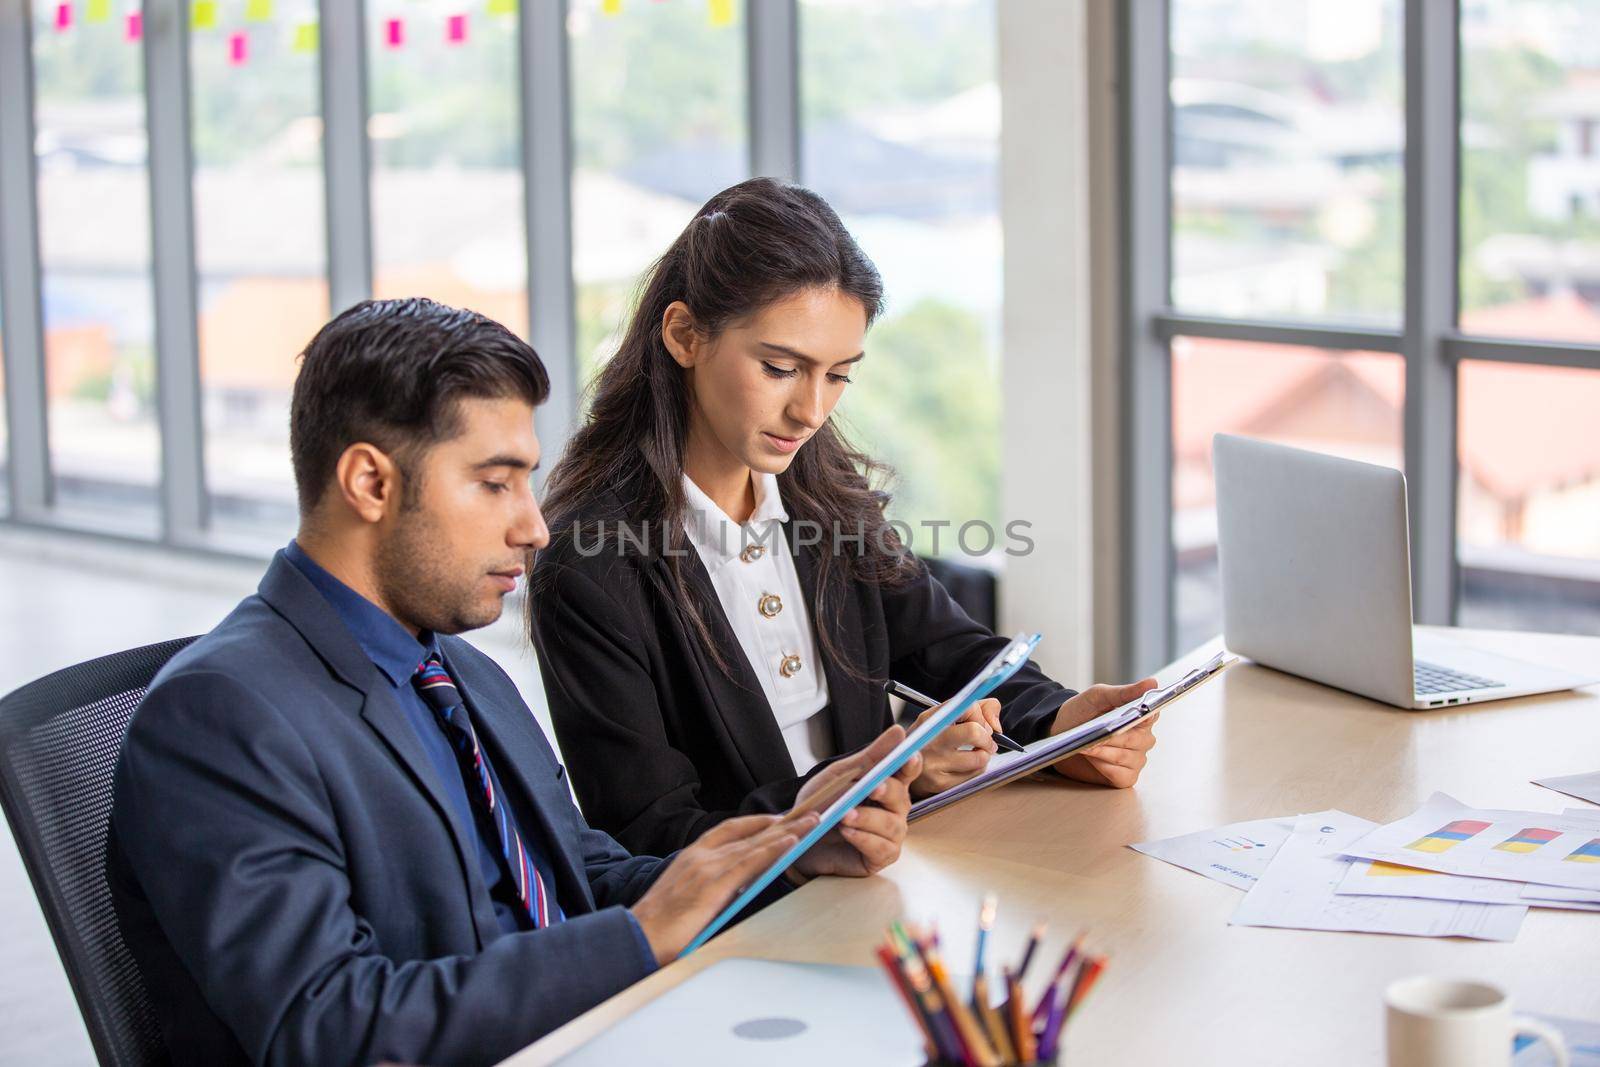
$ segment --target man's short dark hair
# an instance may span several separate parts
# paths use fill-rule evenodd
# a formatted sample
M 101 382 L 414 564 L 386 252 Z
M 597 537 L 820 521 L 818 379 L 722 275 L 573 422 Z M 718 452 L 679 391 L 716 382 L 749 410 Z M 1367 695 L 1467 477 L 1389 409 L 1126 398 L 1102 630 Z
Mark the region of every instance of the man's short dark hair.
M 302 516 L 313 510 L 333 477 L 339 456 L 353 443 L 370 442 L 395 458 L 404 475 L 403 501 L 416 500 L 416 461 L 427 449 L 460 433 L 459 399 L 522 399 L 535 407 L 549 397 L 549 378 L 534 349 L 501 324 L 476 312 L 450 307 L 425 298 L 363 301 L 337 316 L 319 331 L 301 355 L 302 365 L 293 389 L 290 419 L 290 449 Z

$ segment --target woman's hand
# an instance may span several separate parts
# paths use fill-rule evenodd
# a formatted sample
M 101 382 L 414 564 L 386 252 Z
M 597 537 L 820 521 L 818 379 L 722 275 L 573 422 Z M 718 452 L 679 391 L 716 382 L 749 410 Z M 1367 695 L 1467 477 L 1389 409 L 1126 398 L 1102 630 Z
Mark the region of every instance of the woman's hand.
M 915 800 L 938 794 L 983 772 L 998 748 L 991 735 L 1001 731 L 999 700 L 986 698 L 977 702 L 949 727 L 922 749 L 924 767 L 921 775 L 911 782 L 910 793 Z M 937 707 L 924 711 L 917 719 L 913 728 L 941 710 Z
M 831 831 L 799 858 L 785 874 L 794 885 L 819 875 L 867 877 L 877 873 L 897 860 L 908 829 L 906 822 L 911 803 L 907 784 L 922 772 L 922 756 L 918 752 L 895 774 L 880 784 Z M 845 783 L 855 783 L 905 739 L 905 730 L 893 725 L 864 749 L 823 769 L 802 787 L 791 813 L 827 805 Z
M 1117 788 L 1129 788 L 1135 784 L 1147 761 L 1149 750 L 1155 746 L 1153 727 L 1160 717 L 1158 712 L 1133 728 L 1116 735 L 1094 747 L 1055 764 L 1055 770 L 1064 776 L 1077 781 Z M 1157 685 L 1154 678 L 1125 685 L 1095 684 L 1062 704 L 1051 727 L 1050 734 L 1059 734 L 1134 700 Z

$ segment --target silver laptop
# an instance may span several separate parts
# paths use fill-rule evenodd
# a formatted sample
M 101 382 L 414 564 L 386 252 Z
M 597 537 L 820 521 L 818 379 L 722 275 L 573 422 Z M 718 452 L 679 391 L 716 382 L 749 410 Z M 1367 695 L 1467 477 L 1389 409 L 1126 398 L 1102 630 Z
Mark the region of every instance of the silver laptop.
M 1404 708 L 1424 709 L 1564 690 L 1599 680 L 1474 649 L 1438 635 L 1412 629 L 1406 484 L 1398 470 L 1221 433 L 1213 441 L 1225 646 L 1265 665 Z

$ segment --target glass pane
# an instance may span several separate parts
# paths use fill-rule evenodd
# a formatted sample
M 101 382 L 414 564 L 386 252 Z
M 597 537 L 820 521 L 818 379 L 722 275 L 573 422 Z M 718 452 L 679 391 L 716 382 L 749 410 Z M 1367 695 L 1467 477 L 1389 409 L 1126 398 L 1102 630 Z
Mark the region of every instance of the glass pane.
M 1461 7 L 1461 327 L 1472 333 L 1600 343 L 1600 69 L 1595 42 L 1600 39 L 1600 5 L 1590 0 L 1464 0 Z
M 1595 433 L 1595 413 L 1600 410 L 1600 371 L 1467 361 L 1460 366 L 1459 421 L 1458 541 L 1462 583 L 1459 621 L 1462 626 L 1600 634 L 1600 434 Z
M 369 89 L 375 289 L 377 297 L 426 296 L 454 306 L 466 306 L 494 318 L 524 337 L 527 333 L 526 249 L 520 152 L 516 15 L 490 13 L 490 6 L 450 0 L 368 0 Z
M 59 4 L 32 4 L 39 218 L 50 449 L 56 499 L 65 508 L 110 507 L 119 510 L 119 529 L 154 532 L 159 458 L 154 389 L 153 318 L 141 49 L 117 20 L 61 19 Z
M 572 194 L 579 365 L 584 379 L 616 349 L 639 275 L 661 254 L 710 195 L 749 176 L 742 1 L 723 7 L 701 3 L 629 3 L 613 14 L 600 0 L 571 0 L 568 21 L 575 163 Z
M 1395 355 L 1365 352 L 1340 352 L 1292 346 L 1177 337 L 1172 341 L 1174 470 L 1173 475 L 1173 539 L 1177 564 L 1175 602 L 1177 650 L 1189 650 L 1221 630 L 1221 606 L 1217 564 L 1216 498 L 1211 461 L 1212 435 L 1223 431 L 1398 468 L 1402 465 L 1403 361 Z
M 10 504 L 9 451 L 9 442 L 5 388 L 4 355 L 3 343 L 0 343 L 0 514 L 8 513 Z M 0 318 L 3 318 L 3 309 L 0 309 Z
M 1183 310 L 1234 317 L 1365 319 L 1395 325 L 1403 304 L 1403 93 L 1401 4 L 1396 0 L 1172 0 L 1172 302 Z
M 803 0 L 800 11 L 803 103 L 803 171 L 809 184 L 828 199 L 884 276 L 887 311 L 867 338 L 867 357 L 853 374 L 838 416 L 859 445 L 897 470 L 891 515 L 912 525 L 912 549 L 925 554 L 953 555 L 961 552 L 951 532 L 972 519 L 1001 528 L 999 492 L 999 349 L 1002 245 L 998 206 L 999 92 L 996 63 L 996 10 L 993 0 L 942 0 L 938 2 Z M 934 547 L 934 521 L 951 523 Z
M 297 513 L 288 452 L 288 404 L 299 353 L 328 316 L 317 53 L 314 44 L 315 0 L 278 0 L 269 21 L 245 21 L 246 8 L 224 5 L 214 28 L 194 30 L 190 40 L 202 402 L 212 525 L 271 541 L 286 540 L 295 530 Z

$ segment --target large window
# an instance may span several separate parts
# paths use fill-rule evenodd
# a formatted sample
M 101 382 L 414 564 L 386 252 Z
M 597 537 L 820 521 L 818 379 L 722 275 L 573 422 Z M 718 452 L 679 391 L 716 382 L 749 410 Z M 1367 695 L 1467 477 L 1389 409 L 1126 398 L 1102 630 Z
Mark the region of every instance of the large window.
M 49 442 L 56 503 L 75 511 L 109 509 L 119 532 L 154 533 L 159 454 L 155 415 L 152 293 L 150 279 L 149 199 L 141 50 L 117 19 L 90 19 L 70 5 L 32 4 L 39 226 Z
M 1169 552 L 1136 554 L 1130 670 L 1143 672 L 1215 633 L 1218 621 L 1210 435 L 1223 429 L 1405 468 L 1412 505 L 1413 579 L 1421 621 L 1540 630 L 1600 632 L 1600 462 L 1592 412 L 1600 402 L 1600 60 L 1600 7 L 1583 0 L 1156 0 L 1129 17 L 1129 114 L 1170 123 L 1162 153 L 1138 152 L 1145 129 L 1121 131 L 1133 143 L 1132 261 L 1131 379 L 1153 396 L 1170 383 L 1169 448 L 1134 449 L 1137 519 L 1171 525 Z M 1407 202 L 1432 208 L 1443 200 L 1457 216 L 1425 209 L 1408 219 Z M 1402 449 L 1404 424 L 1429 436 Z M 1430 116 L 1426 129 L 1406 128 L 1407 112 Z M 1151 182 L 1146 159 L 1168 168 Z M 1436 446 L 1454 430 L 1456 453 Z M 1169 479 L 1165 494 L 1152 491 L 1151 478 Z M 1425 27 L 1408 49 L 1406 26 Z M 1141 621 L 1167 616 L 1166 632 Z M 1458 125 L 1433 120 L 1455 111 Z
M 7 432 L 7 413 L 5 387 L 4 358 L 3 344 L 0 344 L 0 515 L 9 512 L 10 504 L 9 436 Z M 3 309 L 0 309 L 0 316 L 3 316 Z
M 1460 388 L 1458 515 L 1462 593 L 1461 624 L 1510 629 L 1537 629 L 1592 634 L 1600 631 L 1600 434 L 1595 427 L 1600 405 L 1600 371 L 1474 361 L 1462 366 Z
M 296 357 L 327 317 L 328 308 L 314 0 L 281 0 L 258 10 L 266 19 L 251 19 L 247 6 L 227 6 L 190 32 L 190 57 L 202 402 L 206 446 L 205 465 L 214 527 L 277 542 L 294 532 L 296 508 L 287 444 L 288 402 L 297 368 Z
M 1220 630 L 1221 607 L 1217 565 L 1216 493 L 1211 462 L 1212 435 L 1219 433 L 1238 434 L 1400 468 L 1404 369 L 1399 357 L 1377 353 L 1331 352 L 1306 347 L 1181 337 L 1172 341 L 1173 438 L 1173 535 L 1177 570 L 1175 594 L 1177 648 L 1187 651 Z
M 1183 310 L 1246 318 L 1365 318 L 1398 323 L 1403 283 L 1401 221 L 1403 134 L 1399 5 L 1393 0 L 1176 0 L 1172 5 L 1173 304 Z
M 1600 49 L 1600 6 L 1589 0 L 1468 0 L 1462 7 L 1461 299 L 1463 327 L 1475 333 L 1600 343 Z
M 568 20 L 575 162 L 572 198 L 579 366 L 585 379 L 616 350 L 642 272 L 663 252 L 708 197 L 748 176 L 748 138 L 746 126 L 743 4 L 663 3 L 606 4 L 601 0 L 572 0 Z
M 887 311 L 868 337 L 868 353 L 840 407 L 840 416 L 859 444 L 898 470 L 892 516 L 912 525 L 912 549 L 932 553 L 935 522 L 958 526 L 978 518 L 999 529 L 999 345 L 1002 249 L 998 205 L 999 101 L 994 0 L 803 0 L 800 6 L 804 181 L 828 199 L 884 276 Z M 957 550 L 948 528 L 936 547 L 940 555 Z
M 377 297 L 424 296 L 484 313 L 527 336 L 526 253 L 520 149 L 515 4 L 464 4 L 456 0 L 368 0 L 369 137 L 371 142 L 374 288 Z

